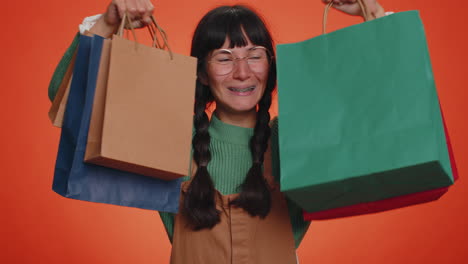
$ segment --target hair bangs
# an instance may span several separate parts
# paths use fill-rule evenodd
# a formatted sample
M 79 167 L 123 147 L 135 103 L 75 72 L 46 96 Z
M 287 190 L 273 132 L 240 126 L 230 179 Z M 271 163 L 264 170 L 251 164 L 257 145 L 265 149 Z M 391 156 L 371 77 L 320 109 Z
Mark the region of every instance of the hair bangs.
M 264 46 L 271 52 L 273 52 L 272 39 L 262 19 L 256 14 L 250 10 L 242 6 L 221 6 L 209 12 L 202 20 L 195 31 L 194 38 L 192 44 L 192 55 L 202 59 L 206 57 L 211 51 L 221 48 L 227 39 L 229 40 L 229 48 L 239 47 L 243 47 L 247 45 L 249 40 L 255 45 Z
M 266 34 L 267 30 L 264 25 L 264 22 L 255 13 L 240 6 L 233 6 L 230 10 L 229 15 L 226 20 L 224 26 L 224 36 L 230 40 L 229 48 L 239 47 L 243 47 L 247 45 L 249 40 L 253 45 L 267 46 L 271 42 L 271 38 Z M 224 25 L 221 22 L 220 25 Z

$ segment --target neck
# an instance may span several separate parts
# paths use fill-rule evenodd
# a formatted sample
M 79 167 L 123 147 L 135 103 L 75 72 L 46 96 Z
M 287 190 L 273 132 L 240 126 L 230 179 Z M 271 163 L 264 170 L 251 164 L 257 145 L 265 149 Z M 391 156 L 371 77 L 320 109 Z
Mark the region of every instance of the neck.
M 239 113 L 232 113 L 220 110 L 221 109 L 216 109 L 214 113 L 218 119 L 225 123 L 236 126 L 242 127 L 251 128 L 255 127 L 256 121 L 256 117 L 257 113 L 255 108 L 251 110 L 251 111 Z

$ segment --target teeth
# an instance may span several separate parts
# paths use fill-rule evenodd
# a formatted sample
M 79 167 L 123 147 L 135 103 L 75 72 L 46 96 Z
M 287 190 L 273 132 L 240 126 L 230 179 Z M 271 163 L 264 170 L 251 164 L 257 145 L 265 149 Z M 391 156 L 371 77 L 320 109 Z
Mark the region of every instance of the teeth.
M 243 89 L 239 89 L 230 87 L 229 90 L 236 92 L 246 92 L 251 91 L 255 89 L 255 86 L 250 86 L 252 87 L 248 87 Z

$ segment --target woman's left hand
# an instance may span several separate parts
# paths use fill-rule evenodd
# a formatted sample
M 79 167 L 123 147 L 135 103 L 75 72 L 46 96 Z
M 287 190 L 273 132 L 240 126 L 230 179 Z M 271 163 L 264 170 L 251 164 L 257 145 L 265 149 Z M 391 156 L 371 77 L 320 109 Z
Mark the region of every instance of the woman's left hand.
M 357 0 L 321 0 L 325 3 L 334 2 L 333 7 L 338 10 L 353 16 L 360 16 L 364 17 L 363 13 Z M 366 6 L 368 10 L 367 11 L 369 19 L 378 18 L 384 16 L 385 12 L 382 6 L 375 0 L 362 0 Z

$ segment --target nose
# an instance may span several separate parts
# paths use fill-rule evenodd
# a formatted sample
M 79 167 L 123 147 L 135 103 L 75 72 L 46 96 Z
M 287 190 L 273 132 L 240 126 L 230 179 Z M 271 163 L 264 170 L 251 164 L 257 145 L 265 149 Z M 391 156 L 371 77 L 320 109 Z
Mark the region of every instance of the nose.
M 234 67 L 233 72 L 233 78 L 241 81 L 249 79 L 251 76 L 252 72 L 245 58 L 241 58 L 243 59 L 237 59 L 233 66 Z

